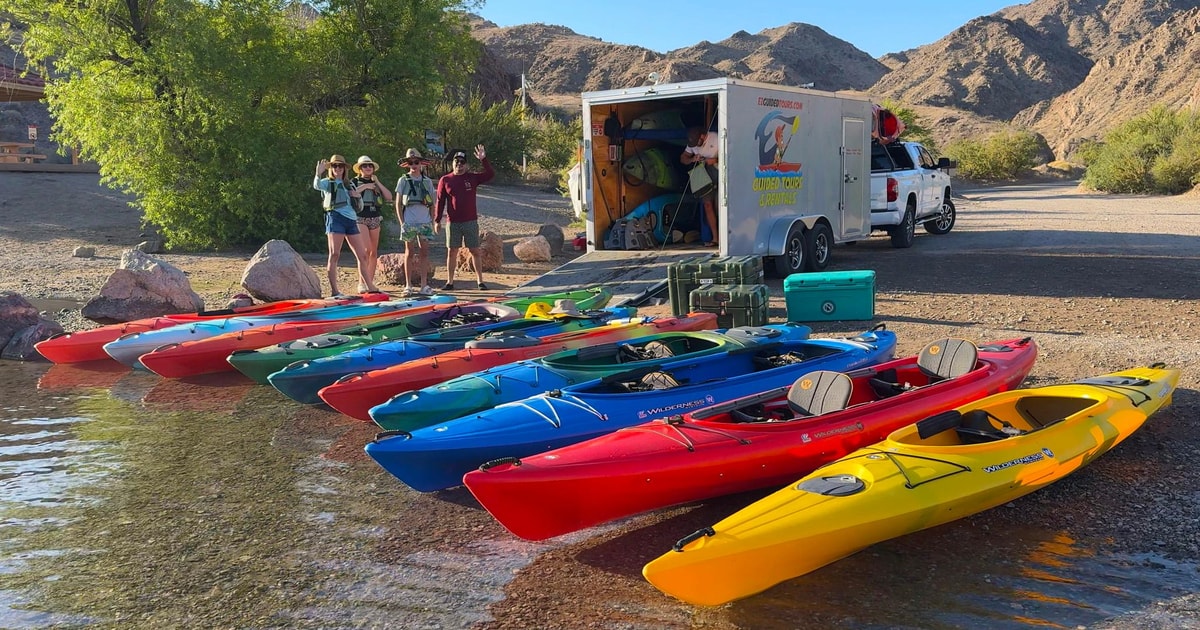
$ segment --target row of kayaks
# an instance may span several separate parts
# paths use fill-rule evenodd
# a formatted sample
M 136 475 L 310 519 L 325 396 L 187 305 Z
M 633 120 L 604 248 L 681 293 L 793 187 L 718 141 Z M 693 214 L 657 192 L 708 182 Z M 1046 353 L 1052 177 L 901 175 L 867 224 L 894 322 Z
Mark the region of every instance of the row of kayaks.
M 896 335 L 881 325 L 850 338 L 813 339 L 807 327 L 790 323 L 716 331 L 715 315 L 697 312 L 682 317 L 640 318 L 630 309 L 602 309 L 610 296 L 602 288 L 581 292 L 493 302 L 459 303 L 445 296 L 367 303 L 296 303 L 289 309 L 174 317 L 124 325 L 128 330 L 100 343 L 105 355 L 173 377 L 182 369 L 235 369 L 304 403 L 321 403 L 384 428 L 365 450 L 383 468 L 415 490 L 429 492 L 463 484 L 498 521 L 519 538 L 541 540 L 657 509 L 755 489 L 784 488 L 709 527 L 688 534 L 642 570 L 647 580 L 664 592 L 690 603 L 713 606 L 748 596 L 887 539 L 954 520 L 1008 502 L 1063 477 L 1115 446 L 1170 400 L 1180 372 L 1157 364 L 1060 385 L 1018 390 L 1036 362 L 1037 346 L 1029 337 L 981 344 L 951 338 L 934 341 L 916 355 L 895 359 Z M 37 348 L 56 363 L 97 354 L 77 337 L 45 341 Z M 112 352 L 174 327 L 176 336 L 139 355 Z M 553 314 L 549 305 L 560 299 L 577 300 L 585 309 Z M 165 368 L 168 359 L 189 349 L 181 368 Z M 93 343 L 113 332 L 91 332 Z

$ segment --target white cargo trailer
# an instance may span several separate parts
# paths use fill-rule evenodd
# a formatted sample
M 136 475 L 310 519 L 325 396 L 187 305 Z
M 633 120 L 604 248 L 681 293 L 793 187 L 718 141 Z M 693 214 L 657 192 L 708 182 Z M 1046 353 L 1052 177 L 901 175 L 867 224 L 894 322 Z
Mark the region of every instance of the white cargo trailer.
M 675 242 L 697 225 L 701 206 L 687 188 L 687 168 L 678 160 L 686 143 L 688 128 L 697 127 L 716 134 L 719 140 L 716 242 L 722 256 L 759 255 L 777 275 L 822 270 L 829 264 L 833 244 L 866 239 L 871 233 L 869 150 L 872 111 L 870 101 L 862 96 L 720 78 L 716 79 L 583 93 L 582 194 L 589 252 L 626 248 L 627 244 L 611 237 L 613 225 L 631 217 L 649 217 L 658 237 L 651 245 L 663 251 L 699 245 Z

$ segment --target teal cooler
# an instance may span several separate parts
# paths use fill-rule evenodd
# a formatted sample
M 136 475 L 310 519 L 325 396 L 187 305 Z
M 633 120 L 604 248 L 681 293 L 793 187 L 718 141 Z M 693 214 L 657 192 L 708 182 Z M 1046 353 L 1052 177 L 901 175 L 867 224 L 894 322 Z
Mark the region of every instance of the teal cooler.
M 872 270 L 805 273 L 791 274 L 784 279 L 784 291 L 788 320 L 798 322 L 860 320 L 872 320 L 874 316 L 875 289 L 874 282 L 876 273 Z
M 729 328 L 741 326 L 762 326 L 768 324 L 769 314 L 769 290 L 765 284 L 725 284 L 723 285 L 710 285 L 693 290 L 689 295 L 690 311 L 717 314 L 717 328 Z
M 680 316 L 687 314 L 690 307 L 690 294 L 695 290 L 702 287 L 733 284 L 746 285 L 761 284 L 764 279 L 763 261 L 761 256 L 714 257 L 710 256 L 702 256 L 676 262 L 668 267 L 668 286 L 673 315 Z

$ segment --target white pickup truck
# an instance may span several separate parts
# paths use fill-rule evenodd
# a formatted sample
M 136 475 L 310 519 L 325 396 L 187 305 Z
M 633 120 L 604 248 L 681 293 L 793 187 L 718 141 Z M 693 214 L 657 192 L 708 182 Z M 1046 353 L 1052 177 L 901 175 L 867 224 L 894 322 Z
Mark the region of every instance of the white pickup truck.
M 949 159 L 944 157 L 935 161 L 926 148 L 917 142 L 894 142 L 887 145 L 871 142 L 871 229 L 888 231 L 893 248 L 911 248 L 915 237 L 915 226 L 920 222 L 928 233 L 939 235 L 949 233 L 955 224 L 956 212 L 951 196 L 951 182 L 949 172 L 953 165 Z

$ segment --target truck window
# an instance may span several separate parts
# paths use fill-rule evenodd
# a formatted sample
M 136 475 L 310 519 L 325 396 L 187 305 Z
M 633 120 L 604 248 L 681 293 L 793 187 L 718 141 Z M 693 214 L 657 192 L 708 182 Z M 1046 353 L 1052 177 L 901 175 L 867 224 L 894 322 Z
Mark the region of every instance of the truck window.
M 913 161 L 905 146 L 899 142 L 886 146 L 888 152 L 892 159 L 895 165 L 894 169 L 901 170 L 909 170 L 915 168 Z
M 889 171 L 894 169 L 891 159 L 885 147 L 876 143 L 872 143 L 871 147 L 872 151 L 871 156 L 871 167 L 872 171 Z
M 919 147 L 918 150 L 919 158 L 922 168 L 929 169 L 936 169 L 936 163 L 928 152 L 924 147 Z

